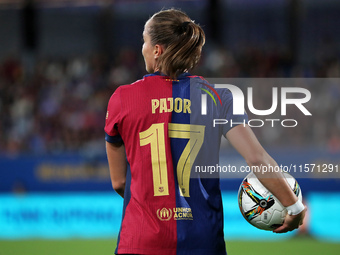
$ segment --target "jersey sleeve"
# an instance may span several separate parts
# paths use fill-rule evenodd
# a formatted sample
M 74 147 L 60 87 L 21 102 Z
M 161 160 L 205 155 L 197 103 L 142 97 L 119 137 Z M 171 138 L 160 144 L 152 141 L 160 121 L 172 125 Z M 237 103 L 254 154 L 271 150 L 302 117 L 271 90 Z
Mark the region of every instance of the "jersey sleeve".
M 234 115 L 233 112 L 233 96 L 229 89 L 224 89 L 222 95 L 223 110 L 222 112 L 223 116 L 221 116 L 222 118 L 227 120 L 228 122 L 227 124 L 223 125 L 223 135 L 226 136 L 227 132 L 231 130 L 234 127 L 241 124 L 242 125 L 246 125 L 248 122 L 248 116 L 246 112 L 243 113 L 245 114 L 239 115 Z
M 104 127 L 105 135 L 105 140 L 110 143 L 118 143 L 122 142 L 122 139 L 120 134 L 119 133 L 119 126 L 121 123 L 121 112 L 122 108 L 121 105 L 120 90 L 121 92 L 120 87 L 116 89 L 116 90 L 111 97 L 108 104 L 106 116 L 105 129 Z

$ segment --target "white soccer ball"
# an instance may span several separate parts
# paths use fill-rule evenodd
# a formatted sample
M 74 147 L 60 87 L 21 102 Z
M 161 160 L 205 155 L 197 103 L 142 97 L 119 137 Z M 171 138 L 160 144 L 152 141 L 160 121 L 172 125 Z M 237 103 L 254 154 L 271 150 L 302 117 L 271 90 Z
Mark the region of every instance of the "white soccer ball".
M 245 219 L 251 224 L 260 229 L 273 231 L 272 230 L 283 224 L 287 211 L 285 207 L 262 185 L 255 175 L 252 172 L 245 177 L 240 186 L 238 194 L 238 201 L 240 210 Z M 302 200 L 302 196 L 300 187 L 294 177 L 287 173 L 283 173 L 289 185 L 301 202 Z

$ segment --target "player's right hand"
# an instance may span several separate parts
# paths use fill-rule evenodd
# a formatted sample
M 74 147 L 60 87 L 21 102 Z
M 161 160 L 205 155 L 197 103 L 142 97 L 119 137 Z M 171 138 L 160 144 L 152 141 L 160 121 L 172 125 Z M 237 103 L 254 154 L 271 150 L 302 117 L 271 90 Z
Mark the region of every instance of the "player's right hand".
M 301 213 L 300 213 L 296 215 L 286 215 L 284 222 L 281 226 L 273 230 L 274 233 L 285 233 L 293 230 L 298 228 L 299 226 L 303 224 L 303 222 L 307 209 L 306 205 L 305 208 Z

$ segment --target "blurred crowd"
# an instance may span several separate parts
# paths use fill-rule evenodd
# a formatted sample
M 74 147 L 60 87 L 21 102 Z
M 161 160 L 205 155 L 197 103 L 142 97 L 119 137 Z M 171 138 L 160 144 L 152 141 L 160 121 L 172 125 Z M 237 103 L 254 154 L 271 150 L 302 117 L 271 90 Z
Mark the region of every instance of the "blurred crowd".
M 107 103 L 111 95 L 119 85 L 130 83 L 142 77 L 145 73 L 143 59 L 140 52 L 132 49 L 122 49 L 118 55 L 113 58 L 99 54 L 92 54 L 85 56 L 71 57 L 67 59 L 49 58 L 35 59 L 33 66 L 26 65 L 21 56 L 12 55 L 0 60 L 0 154 L 15 155 L 21 153 L 35 154 L 82 153 L 92 155 L 104 153 L 104 126 Z M 291 56 L 285 52 L 267 51 L 249 47 L 236 54 L 222 47 L 206 47 L 200 63 L 193 73 L 208 77 L 307 77 L 340 78 L 340 62 L 336 54 L 325 51 L 317 55 L 316 64 L 304 65 L 298 65 L 292 64 Z M 313 104 L 308 106 L 313 115 L 310 119 L 298 114 L 296 118 L 302 126 L 298 129 L 266 128 L 256 130 L 258 137 L 264 145 L 289 146 L 312 146 L 324 148 L 332 152 L 340 152 L 340 83 L 329 78 L 326 85 L 318 84 L 306 85 L 315 99 Z M 271 93 L 263 93 L 264 101 L 271 101 Z

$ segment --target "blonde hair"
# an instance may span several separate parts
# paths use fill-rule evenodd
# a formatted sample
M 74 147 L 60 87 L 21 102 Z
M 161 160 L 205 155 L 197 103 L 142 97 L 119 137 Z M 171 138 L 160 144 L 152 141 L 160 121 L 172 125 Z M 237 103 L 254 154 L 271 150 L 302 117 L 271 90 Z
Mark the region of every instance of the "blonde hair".
M 150 36 L 152 45 L 158 44 L 164 46 L 164 51 L 158 59 L 157 66 L 159 71 L 169 76 L 174 79 L 180 74 L 196 66 L 201 56 L 202 48 L 205 42 L 205 35 L 203 30 L 200 26 L 190 19 L 186 13 L 176 9 L 167 9 L 156 13 L 149 19 L 150 23 L 149 28 L 147 32 Z

